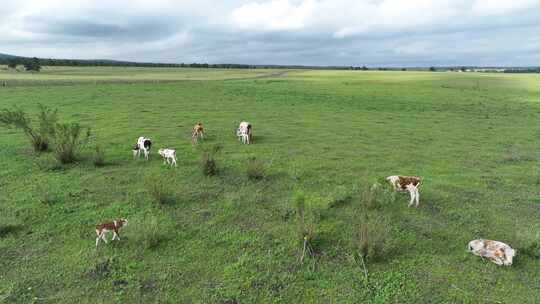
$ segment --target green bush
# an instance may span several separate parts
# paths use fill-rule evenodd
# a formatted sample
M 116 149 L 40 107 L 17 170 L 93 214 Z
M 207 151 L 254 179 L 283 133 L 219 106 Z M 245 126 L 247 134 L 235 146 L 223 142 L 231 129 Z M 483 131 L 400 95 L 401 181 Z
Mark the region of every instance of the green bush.
M 207 176 L 216 176 L 219 172 L 219 168 L 216 159 L 217 154 L 221 151 L 221 145 L 214 145 L 209 147 L 201 145 L 202 154 L 201 155 L 201 161 L 200 165 L 203 174 Z
M 55 127 L 54 140 L 54 156 L 61 164 L 73 163 L 78 159 L 78 155 L 81 149 L 88 143 L 91 134 L 89 129 L 81 126 L 77 123 L 57 123 Z
M 27 113 L 17 106 L 12 109 L 5 108 L 0 111 L 0 123 L 7 127 L 13 127 L 22 130 L 29 140 L 35 152 L 41 152 L 49 150 L 50 146 L 50 138 L 55 132 L 55 128 L 57 121 L 57 109 L 53 110 L 41 104 L 38 104 L 39 111 L 38 116 L 38 127 L 33 126 L 32 122 Z

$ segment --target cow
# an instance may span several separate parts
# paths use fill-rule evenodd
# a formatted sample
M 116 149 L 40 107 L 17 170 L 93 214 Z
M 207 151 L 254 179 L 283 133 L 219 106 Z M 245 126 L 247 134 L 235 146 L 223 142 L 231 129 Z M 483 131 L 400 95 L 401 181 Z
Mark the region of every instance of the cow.
M 513 249 L 508 245 L 502 242 L 497 241 L 480 239 L 472 240 L 468 245 L 468 251 L 476 255 L 481 257 L 486 258 L 492 262 L 500 266 L 511 266 L 513 262 L 513 258 L 517 255 L 517 250 Z
M 240 141 L 244 144 L 250 144 L 252 139 L 252 125 L 248 122 L 242 121 L 244 122 L 241 122 L 236 132 L 236 134 L 239 140 Z
M 164 160 L 164 164 L 168 164 L 172 166 L 174 165 L 176 168 L 177 164 L 177 161 L 176 152 L 174 149 L 164 148 L 165 149 L 160 149 L 158 150 L 158 154 L 161 155 Z
M 201 122 L 197 122 L 193 128 L 192 131 L 192 140 L 193 142 L 197 142 L 199 138 L 202 139 L 204 139 L 204 130 L 203 125 Z
M 128 219 L 118 219 L 111 222 L 107 222 L 99 224 L 97 224 L 95 229 L 96 235 L 96 248 L 98 245 L 100 240 L 102 240 L 106 243 L 108 242 L 107 241 L 105 237 L 105 233 L 109 231 L 113 231 L 113 236 L 112 240 L 116 239 L 120 240 L 119 233 L 119 231 L 122 227 L 127 226 L 128 221 L 126 220 Z
M 134 158 L 135 157 L 139 157 L 140 156 L 140 152 L 143 151 L 144 156 L 146 160 L 148 160 L 151 147 L 152 143 L 151 139 L 142 136 L 138 138 L 137 142 L 132 149 Z
M 414 202 L 415 207 L 418 207 L 419 203 L 419 199 L 420 195 L 419 194 L 418 187 L 420 186 L 421 180 L 419 177 L 413 176 L 400 176 L 394 175 L 396 176 L 390 176 L 385 179 L 392 185 L 394 190 L 400 192 L 409 191 L 411 199 L 408 207 L 412 207 Z

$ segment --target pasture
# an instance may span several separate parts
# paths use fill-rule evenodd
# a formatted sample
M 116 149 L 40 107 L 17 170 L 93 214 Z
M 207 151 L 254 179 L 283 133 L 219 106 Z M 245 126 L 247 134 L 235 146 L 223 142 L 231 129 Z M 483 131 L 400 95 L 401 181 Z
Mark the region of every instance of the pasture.
M 15 73 L 0 69 L 0 80 L 9 84 L 0 88 L 0 108 L 17 105 L 34 114 L 39 102 L 58 109 L 62 119 L 91 126 L 93 137 L 76 164 L 59 166 L 48 152 L 35 156 L 22 132 L 0 127 L 0 303 L 477 303 L 536 303 L 540 285 L 540 75 L 404 72 L 314 71 L 111 68 L 46 68 L 39 74 Z M 365 190 L 388 175 L 416 175 L 423 178 L 419 208 L 407 208 L 408 194 L 398 194 L 376 208 L 367 208 Z M 374 223 L 386 231 L 385 255 L 367 262 L 367 275 L 357 257 L 354 233 L 363 222 Z M 519 251 L 512 267 L 500 267 L 467 252 L 467 243 L 476 237 L 504 241 Z M 302 251 L 293 199 L 296 192 L 302 191 L 316 223 L 313 255 L 299 262 Z M 122 230 L 122 240 L 95 248 L 95 224 L 121 217 L 129 218 L 129 225 Z M 223 148 L 216 158 L 220 171 L 217 176 L 204 176 L 199 166 L 202 148 L 218 144 Z M 139 136 L 151 137 L 153 144 L 149 162 L 132 159 L 131 148 Z M 253 123 L 253 145 L 240 145 L 233 131 L 242 119 Z M 177 148 L 178 168 L 165 167 L 156 151 L 163 147 Z M 163 181 L 170 196 L 165 204 L 154 203 L 148 184 Z M 255 181 L 246 176 L 246 163 L 254 157 L 265 165 L 264 177 Z M 196 121 L 203 121 L 207 137 L 202 145 L 191 144 L 190 129 Z M 90 159 L 95 145 L 104 149 L 106 165 L 96 168 Z

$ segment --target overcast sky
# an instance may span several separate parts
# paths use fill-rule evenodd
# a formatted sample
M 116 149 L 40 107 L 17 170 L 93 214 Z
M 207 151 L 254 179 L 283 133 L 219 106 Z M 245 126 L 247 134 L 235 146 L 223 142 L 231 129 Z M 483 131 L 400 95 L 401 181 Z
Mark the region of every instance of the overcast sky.
M 257 0 L 201 0 L 191 1 L 177 0 L 0 0 L 0 53 L 51 58 L 110 59 L 161 62 L 197 62 L 220 63 L 382 66 L 481 65 L 540 65 L 540 0 Z

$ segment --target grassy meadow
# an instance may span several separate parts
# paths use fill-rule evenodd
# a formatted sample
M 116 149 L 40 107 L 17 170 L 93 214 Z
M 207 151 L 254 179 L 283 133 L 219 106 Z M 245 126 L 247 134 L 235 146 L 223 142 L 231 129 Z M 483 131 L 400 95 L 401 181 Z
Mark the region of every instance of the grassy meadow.
M 0 109 L 17 105 L 35 115 L 38 102 L 58 109 L 61 119 L 91 126 L 93 137 L 76 164 L 58 165 L 50 153 L 35 154 L 21 131 L 0 127 L 0 303 L 465 303 L 536 303 L 540 286 L 540 75 L 461 73 L 281 70 L 233 70 L 122 68 L 46 68 L 39 74 L 18 73 L 0 69 L 0 80 L 9 84 L 0 88 Z M 375 204 L 369 189 L 384 177 L 397 174 L 422 176 L 419 208 L 407 208 L 408 194 L 388 195 Z M 501 267 L 466 252 L 467 243 L 476 237 L 504 241 L 519 251 L 512 267 Z M 314 225 L 313 253 L 300 262 L 302 247 L 294 196 L 304 192 L 309 217 Z M 366 271 L 359 257 L 355 236 L 363 223 L 381 232 L 370 241 L 383 244 L 379 256 L 366 260 Z M 95 246 L 95 224 L 123 216 L 130 222 L 121 232 L 121 241 Z M 201 150 L 214 145 L 223 147 L 216 157 L 219 175 L 206 177 L 200 169 Z M 153 145 L 149 162 L 132 159 L 131 148 L 139 136 L 151 137 Z M 253 123 L 254 144 L 240 145 L 233 131 L 242 119 Z M 177 149 L 178 168 L 166 168 L 156 151 L 163 146 Z M 208 138 L 200 145 L 191 144 L 190 131 L 196 121 L 204 122 Z M 254 157 L 265 168 L 260 179 L 250 179 L 245 171 Z M 154 200 L 150 187 L 162 182 L 167 198 L 162 204 Z M 106 165 L 97 167 L 91 161 L 95 146 L 103 147 Z

